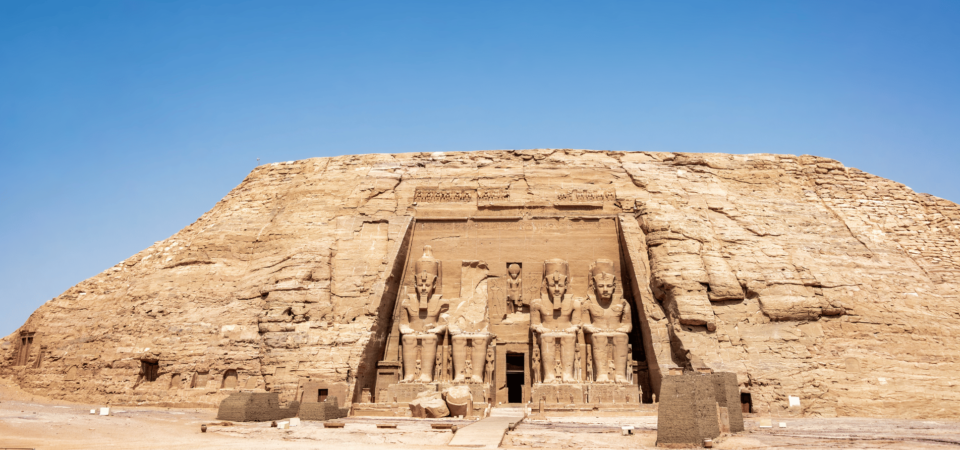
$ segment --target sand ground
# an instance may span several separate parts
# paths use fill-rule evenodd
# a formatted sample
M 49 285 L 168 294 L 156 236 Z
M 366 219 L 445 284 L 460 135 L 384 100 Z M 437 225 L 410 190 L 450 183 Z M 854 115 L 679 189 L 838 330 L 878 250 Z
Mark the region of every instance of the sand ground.
M 254 449 L 259 450 L 282 449 L 426 449 L 445 448 L 452 437 L 451 431 L 431 429 L 429 422 L 409 419 L 390 420 L 399 426 L 395 429 L 378 429 L 375 424 L 389 421 L 379 418 L 347 418 L 344 429 L 324 429 L 320 423 L 308 422 L 289 430 L 280 430 L 263 423 L 239 423 L 228 426 L 210 425 L 207 433 L 201 433 L 200 424 L 216 424 L 214 409 L 187 409 L 140 407 L 114 407 L 112 416 L 91 415 L 90 410 L 103 405 L 81 404 L 52 400 L 24 393 L 5 380 L 0 380 L 0 448 L 71 449 Z M 831 448 L 882 449 L 935 449 L 960 448 L 960 422 L 857 418 L 817 418 L 783 419 L 787 428 L 759 429 L 757 417 L 746 420 L 746 432 L 718 441 L 716 449 L 808 449 Z M 537 448 L 618 449 L 656 448 L 656 417 L 558 418 L 545 421 L 526 420 L 505 436 L 500 448 L 527 449 Z M 635 435 L 622 436 L 619 428 L 625 425 L 635 426 Z M 472 422 L 446 419 L 440 421 L 457 423 L 462 427 Z

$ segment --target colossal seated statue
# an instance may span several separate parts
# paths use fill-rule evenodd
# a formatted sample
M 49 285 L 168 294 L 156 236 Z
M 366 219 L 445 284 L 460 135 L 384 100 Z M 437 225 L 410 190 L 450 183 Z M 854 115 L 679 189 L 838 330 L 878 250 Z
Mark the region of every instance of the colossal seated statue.
M 543 281 L 545 290 L 540 299 L 535 299 L 530 306 L 530 324 L 532 330 L 539 336 L 543 375 L 543 383 L 555 382 L 558 376 L 566 383 L 575 383 L 576 379 L 574 375 L 575 351 L 577 332 L 580 326 L 580 302 L 571 295 L 566 293 L 569 279 L 569 269 L 566 261 L 558 259 L 544 261 L 543 271 L 544 277 Z M 556 355 L 558 345 L 560 354 L 559 362 Z
M 436 294 L 441 263 L 434 258 L 431 246 L 425 246 L 422 257 L 416 262 L 415 269 L 416 294 L 408 294 L 401 306 L 400 322 L 399 329 L 402 336 L 402 354 L 404 374 L 403 381 L 408 382 L 418 381 L 423 382 L 432 382 L 435 372 L 434 368 L 439 336 L 446 330 L 445 315 L 441 312 L 449 305 L 446 300 L 441 299 L 442 294 Z
M 593 366 L 597 382 L 607 382 L 628 383 L 628 378 L 626 373 L 629 341 L 628 333 L 632 330 L 631 310 L 629 305 L 622 295 L 615 292 L 616 275 L 613 262 L 605 259 L 599 259 L 591 266 L 588 281 L 589 288 L 588 297 L 583 306 L 587 313 L 589 319 L 582 325 L 591 345 L 594 362 Z M 609 373 L 612 361 L 613 373 Z

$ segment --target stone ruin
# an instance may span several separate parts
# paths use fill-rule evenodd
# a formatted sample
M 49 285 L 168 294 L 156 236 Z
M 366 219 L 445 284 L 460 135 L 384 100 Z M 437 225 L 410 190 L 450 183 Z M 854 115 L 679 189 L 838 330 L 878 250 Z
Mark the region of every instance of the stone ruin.
M 28 392 L 66 400 L 112 404 L 215 407 L 233 394 L 269 393 L 280 409 L 320 402 L 320 389 L 327 389 L 327 406 L 369 415 L 411 414 L 411 401 L 453 397 L 447 410 L 525 403 L 539 409 L 630 411 L 660 399 L 671 374 L 736 374 L 737 390 L 722 388 L 731 421 L 737 405 L 753 413 L 918 418 L 950 418 L 960 397 L 960 340 L 960 206 L 826 159 L 812 156 L 697 154 L 540 149 L 536 150 L 344 156 L 262 165 L 192 225 L 71 288 L 37 309 L 20 329 L 0 341 L 0 373 Z M 789 397 L 800 397 L 803 408 L 789 407 Z

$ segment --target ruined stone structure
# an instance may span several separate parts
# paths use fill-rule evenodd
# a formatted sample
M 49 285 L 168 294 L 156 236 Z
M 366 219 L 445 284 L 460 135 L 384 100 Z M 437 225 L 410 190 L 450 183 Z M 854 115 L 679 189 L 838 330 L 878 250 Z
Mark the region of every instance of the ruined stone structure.
M 473 406 L 517 402 L 614 405 L 653 401 L 669 373 L 732 372 L 755 413 L 786 409 L 788 395 L 801 398 L 801 414 L 924 418 L 953 417 L 960 397 L 960 301 L 960 206 L 832 161 L 812 156 L 648 153 L 569 150 L 528 150 L 455 153 L 342 156 L 260 166 L 206 214 L 173 236 L 76 285 L 38 309 L 18 331 L 0 341 L 0 372 L 33 393 L 74 400 L 131 404 L 216 406 L 233 392 L 271 392 L 283 408 L 323 385 L 344 387 L 339 406 L 388 412 L 387 402 L 408 403 L 423 393 L 463 386 L 471 392 Z

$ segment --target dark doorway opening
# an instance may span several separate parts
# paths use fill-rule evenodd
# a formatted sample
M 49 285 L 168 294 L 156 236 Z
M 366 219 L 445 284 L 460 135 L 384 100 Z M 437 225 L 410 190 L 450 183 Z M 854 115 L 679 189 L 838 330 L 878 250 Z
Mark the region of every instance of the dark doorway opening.
M 507 353 L 506 358 L 506 379 L 508 391 L 508 403 L 523 403 L 523 387 L 525 383 L 525 373 L 524 354 L 520 353 Z
M 743 413 L 752 413 L 753 411 L 751 393 L 740 393 L 740 399 Z
M 143 379 L 147 382 L 153 382 L 157 380 L 159 375 L 159 363 L 154 361 L 147 361 L 141 360 L 142 367 L 141 368 Z
M 318 389 L 318 402 L 325 402 L 328 396 L 328 389 Z

